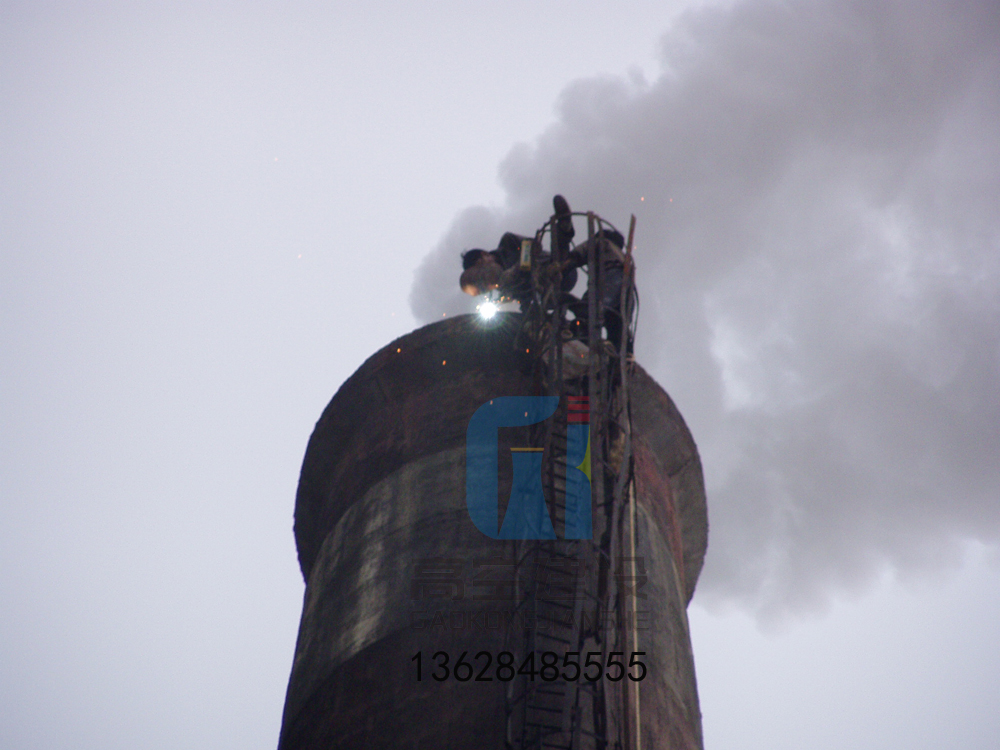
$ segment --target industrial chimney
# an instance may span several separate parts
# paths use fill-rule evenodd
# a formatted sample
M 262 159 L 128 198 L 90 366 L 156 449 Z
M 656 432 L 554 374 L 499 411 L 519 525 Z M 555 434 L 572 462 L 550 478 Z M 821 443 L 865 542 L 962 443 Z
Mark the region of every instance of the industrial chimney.
M 574 426 L 587 422 L 587 346 L 574 341 L 559 349 L 561 379 L 574 387 L 520 424 L 497 425 L 484 460 L 496 462 L 497 508 L 477 523 L 469 490 L 473 415 L 541 396 L 537 358 L 523 337 L 524 316 L 504 312 L 489 321 L 465 315 L 421 328 L 378 351 L 343 384 L 317 422 L 304 459 L 295 506 L 295 539 L 307 590 L 284 709 L 279 750 L 375 749 L 380 748 L 475 750 L 577 748 L 701 750 L 702 731 L 686 608 L 693 594 L 707 545 L 707 513 L 701 464 L 693 438 L 669 396 L 634 362 L 627 365 L 628 430 L 609 431 L 599 473 L 589 446 L 585 460 L 571 459 Z M 545 489 L 539 530 L 504 534 L 500 522 L 521 501 L 529 504 L 539 481 Z M 569 484 L 595 486 L 593 507 L 588 496 L 574 507 Z

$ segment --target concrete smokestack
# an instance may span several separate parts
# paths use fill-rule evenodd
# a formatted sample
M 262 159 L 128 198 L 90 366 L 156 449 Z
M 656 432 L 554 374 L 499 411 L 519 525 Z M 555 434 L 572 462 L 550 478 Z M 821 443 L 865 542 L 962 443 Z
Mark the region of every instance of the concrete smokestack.
M 566 684 L 522 676 L 504 682 L 509 672 L 497 672 L 501 652 L 517 652 L 525 628 L 543 628 L 543 619 L 517 618 L 522 595 L 509 576 L 517 554 L 512 541 L 490 538 L 473 525 L 466 503 L 466 437 L 470 419 L 479 407 L 497 397 L 535 395 L 537 383 L 531 375 L 532 355 L 516 345 L 519 315 L 500 315 L 488 324 L 471 315 L 431 324 L 397 340 L 371 357 L 345 382 L 324 411 L 309 441 L 296 498 L 295 535 L 301 568 L 308 585 L 283 716 L 279 750 L 330 750 L 334 748 L 439 748 L 487 750 L 529 747 L 613 748 L 615 740 L 598 737 L 624 722 L 613 691 L 638 689 L 642 737 L 636 738 L 633 723 L 628 748 L 691 750 L 702 748 L 701 722 L 686 611 L 701 569 L 707 542 L 707 514 L 701 465 L 693 438 L 669 396 L 637 365 L 630 380 L 636 509 L 636 568 L 621 569 L 618 561 L 608 560 L 612 575 L 635 593 L 623 661 L 627 665 L 636 640 L 647 672 L 641 681 L 615 680 L 617 669 L 593 667 L 605 695 L 598 703 L 595 685 L 580 677 L 570 698 Z M 499 514 L 511 488 L 511 448 L 523 442 L 523 429 L 499 429 Z M 518 715 L 516 681 L 529 682 L 545 705 Z M 536 543 L 552 560 L 593 540 L 557 540 Z M 580 645 L 557 628 L 548 630 L 564 677 L 564 654 Z M 448 677 L 439 682 L 441 655 L 448 654 Z M 582 617 L 567 599 L 568 617 Z M 530 744 L 525 732 L 541 723 Z

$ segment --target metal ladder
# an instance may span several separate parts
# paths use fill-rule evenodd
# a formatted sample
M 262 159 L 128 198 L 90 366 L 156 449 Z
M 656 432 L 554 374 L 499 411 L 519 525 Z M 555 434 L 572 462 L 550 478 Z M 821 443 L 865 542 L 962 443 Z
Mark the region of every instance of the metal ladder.
M 565 652 L 580 652 L 579 663 L 588 651 L 600 652 L 603 666 L 607 653 L 627 640 L 622 626 L 606 627 L 607 617 L 613 610 L 620 625 L 623 621 L 624 599 L 611 580 L 613 556 L 622 552 L 623 488 L 631 478 L 626 360 L 630 341 L 633 286 L 627 262 L 623 276 L 623 342 L 614 356 L 601 338 L 603 262 L 591 242 L 588 260 L 588 346 L 590 353 L 586 378 L 564 379 L 563 342 L 569 330 L 559 289 L 561 277 L 538 268 L 532 271 L 533 300 L 525 316 L 524 329 L 535 353 L 536 384 L 539 395 L 557 396 L 560 403 L 553 418 L 533 427 L 532 444 L 544 447 L 543 485 L 557 531 L 566 525 L 568 403 L 589 405 L 591 479 L 594 545 L 572 540 L 514 540 L 516 608 L 525 626 L 522 638 L 508 632 L 507 641 L 519 667 L 531 654 L 535 670 L 540 669 L 545 651 L 557 654 L 558 677 L 550 681 L 518 673 L 507 686 L 507 746 L 512 750 L 622 750 L 630 746 L 627 685 L 608 690 L 604 680 L 563 679 Z M 625 446 L 617 469 L 608 464 L 610 431 L 624 436 Z M 538 247 L 547 229 L 552 235 L 552 258 L 557 260 L 556 215 L 535 234 Z M 588 239 L 603 238 L 603 220 L 588 212 Z M 631 251 L 634 216 L 627 241 Z

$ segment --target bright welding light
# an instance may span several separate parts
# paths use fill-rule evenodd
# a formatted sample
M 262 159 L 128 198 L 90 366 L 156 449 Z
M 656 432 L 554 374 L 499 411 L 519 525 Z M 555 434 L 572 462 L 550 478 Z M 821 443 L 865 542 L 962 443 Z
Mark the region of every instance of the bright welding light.
M 498 311 L 498 305 L 492 300 L 487 299 L 482 303 L 478 307 L 480 315 L 487 320 L 493 318 Z

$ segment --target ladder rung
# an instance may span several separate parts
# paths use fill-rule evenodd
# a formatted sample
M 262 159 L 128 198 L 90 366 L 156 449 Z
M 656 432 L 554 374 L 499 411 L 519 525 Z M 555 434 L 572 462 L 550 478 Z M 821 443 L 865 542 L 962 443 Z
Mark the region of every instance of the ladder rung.
M 561 732 L 562 730 L 561 726 L 557 726 L 549 724 L 545 724 L 537 722 L 527 722 L 526 720 L 525 725 L 528 726 L 550 730 L 554 732 Z
M 560 637 L 548 634 L 549 633 L 538 632 L 535 637 L 541 637 L 560 642 L 567 645 L 571 645 L 571 641 Z
M 542 616 L 538 616 L 537 619 L 539 620 L 546 621 L 559 627 L 559 629 L 571 631 L 574 630 L 572 622 L 565 622 L 558 620 Z
M 578 577 L 576 575 L 572 575 L 569 571 L 561 570 L 561 569 L 539 566 L 538 570 L 549 572 L 547 573 L 561 574 L 562 581 L 555 581 L 547 582 L 549 586 L 555 586 L 561 583 L 566 584 L 567 587 L 572 587 Z M 573 579 L 572 581 L 568 580 L 571 578 Z
M 569 621 L 569 623 L 545 617 L 540 616 L 536 619 L 547 621 L 556 625 L 560 628 L 564 630 L 573 630 L 573 623 Z
M 545 707 L 528 703 L 527 706 L 528 710 L 541 711 L 548 713 L 562 713 L 562 708 L 555 708 Z
M 546 585 L 547 594 L 549 594 L 548 598 L 542 598 L 541 601 L 555 601 L 575 598 L 576 586 L 560 586 L 550 583 Z M 562 592 L 569 596 L 551 597 L 552 592 Z
M 550 611 L 548 612 L 536 612 L 536 617 L 537 619 L 557 624 L 565 628 L 572 628 L 573 624 L 572 621 L 566 622 L 556 617 L 556 615 L 565 614 L 562 612 L 554 612 Z
M 565 691 L 559 691 L 545 690 L 538 688 L 534 693 L 541 695 L 546 695 L 558 697 L 565 697 Z M 563 687 L 567 686 L 565 682 L 553 682 L 551 683 L 545 683 L 548 685 L 562 685 Z
M 563 622 L 558 616 L 566 614 L 566 610 L 572 611 L 574 607 L 566 605 L 568 606 L 560 606 L 559 610 L 547 610 L 543 609 L 535 613 L 537 618 L 551 622 Z M 547 604 L 556 604 L 553 602 L 544 602 Z M 573 627 L 569 624 L 564 627 Z
M 571 572 L 565 569 L 566 568 L 548 566 L 548 565 L 541 564 L 536 566 L 536 570 L 542 570 L 559 573 L 568 573 Z
M 574 605 L 567 604 L 563 604 L 557 601 L 553 600 L 548 600 L 544 599 L 540 600 L 546 604 L 558 607 L 562 609 L 567 609 L 572 610 Z
M 577 559 L 577 554 L 572 554 L 564 553 L 557 551 L 547 551 L 547 557 L 552 558 L 573 559 Z

